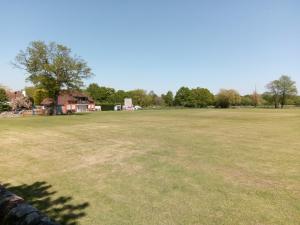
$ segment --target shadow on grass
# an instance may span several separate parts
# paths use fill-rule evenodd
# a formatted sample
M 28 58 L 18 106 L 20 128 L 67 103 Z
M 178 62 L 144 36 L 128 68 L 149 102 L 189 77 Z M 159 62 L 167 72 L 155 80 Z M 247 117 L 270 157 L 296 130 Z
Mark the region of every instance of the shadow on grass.
M 45 182 L 36 182 L 30 185 L 25 184 L 17 186 L 13 186 L 10 184 L 4 184 L 3 186 L 15 194 L 23 198 L 26 202 L 30 204 L 36 208 L 41 212 L 45 214 L 51 219 L 63 225 L 78 225 L 77 220 L 82 217 L 86 216 L 85 210 L 90 204 L 87 202 L 80 204 L 72 204 L 71 202 L 73 198 L 70 196 L 65 196 L 53 197 L 58 192 L 54 191 L 50 191 L 53 187 Z

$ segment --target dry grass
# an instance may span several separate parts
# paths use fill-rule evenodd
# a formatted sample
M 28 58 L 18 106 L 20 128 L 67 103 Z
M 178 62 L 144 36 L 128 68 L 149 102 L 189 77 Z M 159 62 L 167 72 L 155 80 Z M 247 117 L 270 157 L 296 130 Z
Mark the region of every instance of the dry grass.
M 14 185 L 29 184 L 39 181 L 44 181 L 52 185 L 57 192 L 53 196 L 73 196 L 72 205 L 87 201 L 91 205 L 84 210 L 86 214 L 75 220 L 81 225 L 122 224 L 149 224 L 153 225 L 166 224 L 273 224 L 300 224 L 300 110 L 235 109 L 237 110 L 181 110 L 122 112 L 103 112 L 71 116 L 0 119 L 0 135 L 1 139 L 0 156 L 0 181 Z

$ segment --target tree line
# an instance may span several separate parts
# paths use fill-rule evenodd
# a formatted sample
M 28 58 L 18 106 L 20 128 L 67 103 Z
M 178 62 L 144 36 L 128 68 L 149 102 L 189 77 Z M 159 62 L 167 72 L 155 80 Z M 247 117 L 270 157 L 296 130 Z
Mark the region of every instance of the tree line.
M 206 88 L 202 88 L 198 87 L 196 88 L 180 87 L 174 95 L 172 91 L 168 91 L 167 93 L 159 95 L 152 91 L 148 92 L 142 89 L 138 89 L 129 91 L 119 90 L 110 87 L 100 86 L 95 83 L 89 85 L 84 91 L 88 94 L 95 100 L 97 104 L 122 104 L 125 98 L 132 98 L 133 104 L 145 107 L 150 106 L 175 106 L 195 108 L 203 108 L 211 106 L 221 108 L 227 108 L 235 106 L 251 106 L 255 107 L 262 106 L 273 106 L 276 108 L 282 108 L 286 105 L 300 105 L 300 96 L 297 96 L 297 91 L 296 84 L 289 76 L 283 75 L 278 79 L 271 82 L 266 85 L 267 91 L 262 94 L 258 94 L 255 90 L 250 94 L 242 96 L 239 92 L 233 89 L 221 89 L 215 96 L 211 91 Z
M 174 95 L 171 90 L 164 94 L 159 95 L 152 91 L 148 92 L 142 89 L 130 90 L 131 91 L 119 90 L 109 87 L 101 86 L 95 83 L 91 84 L 86 88 L 84 88 L 84 80 L 94 75 L 91 69 L 83 59 L 72 54 L 71 49 L 63 45 L 52 42 L 48 44 L 42 41 L 33 41 L 26 49 L 19 52 L 16 57 L 14 63 L 15 67 L 22 69 L 27 75 L 27 81 L 31 82 L 33 86 L 25 88 L 30 101 L 36 105 L 40 104 L 44 98 L 52 98 L 54 102 L 54 113 L 57 103 L 57 99 L 61 90 L 82 90 L 91 96 L 96 102 L 96 104 L 122 104 L 125 98 L 132 98 L 134 104 L 144 107 L 153 106 L 174 106 L 200 108 L 213 106 L 214 107 L 226 108 L 234 106 L 247 106 L 272 105 L 276 108 L 283 107 L 288 104 L 295 105 L 300 105 L 300 98 L 297 94 L 297 90 L 295 82 L 288 76 L 284 75 L 266 85 L 267 92 L 259 94 L 255 91 L 248 95 L 241 96 L 238 91 L 231 89 L 221 89 L 215 96 L 208 88 L 198 87 L 194 88 L 184 87 L 179 88 Z M 3 87 L 0 87 L 0 111 L 6 110 L 10 107 L 8 104 L 8 98 Z M 20 107 L 24 101 L 29 106 L 28 99 L 19 99 L 15 102 L 14 107 Z

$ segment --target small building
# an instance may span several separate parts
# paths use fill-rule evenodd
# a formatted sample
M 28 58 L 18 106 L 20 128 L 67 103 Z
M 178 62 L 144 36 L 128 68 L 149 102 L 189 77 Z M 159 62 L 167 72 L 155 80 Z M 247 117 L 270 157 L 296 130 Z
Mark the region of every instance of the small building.
M 87 95 L 79 91 L 62 91 L 58 97 L 58 104 L 61 110 L 61 112 L 65 114 L 71 112 L 82 112 L 95 111 L 95 104 L 94 100 Z

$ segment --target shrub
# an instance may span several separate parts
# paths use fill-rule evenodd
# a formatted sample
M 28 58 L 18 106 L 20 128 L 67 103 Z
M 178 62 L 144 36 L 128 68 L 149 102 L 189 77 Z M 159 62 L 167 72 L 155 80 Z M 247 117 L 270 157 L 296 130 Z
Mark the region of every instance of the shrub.
M 241 104 L 241 98 L 239 93 L 235 90 L 231 89 L 229 90 L 221 89 L 216 98 L 216 107 L 227 108 L 228 108 L 231 106 L 236 106 Z

